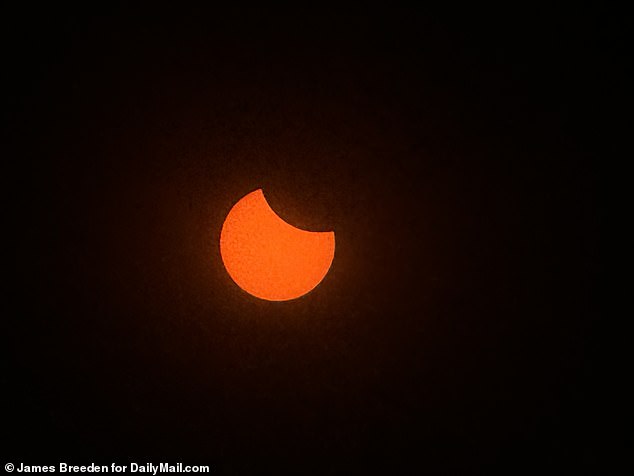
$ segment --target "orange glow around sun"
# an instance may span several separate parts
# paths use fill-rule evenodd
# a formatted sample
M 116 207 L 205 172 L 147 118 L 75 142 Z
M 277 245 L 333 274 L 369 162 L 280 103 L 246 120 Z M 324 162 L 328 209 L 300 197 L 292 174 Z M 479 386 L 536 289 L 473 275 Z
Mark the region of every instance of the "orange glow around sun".
M 309 292 L 319 284 L 327 273 L 334 257 L 335 243 L 334 232 L 311 232 L 299 229 L 285 222 L 270 208 L 261 189 L 248 194 L 235 204 L 225 219 L 220 236 L 220 249 L 223 262 L 231 278 L 245 291 L 259 298 L 272 301 L 284 301 L 297 298 Z

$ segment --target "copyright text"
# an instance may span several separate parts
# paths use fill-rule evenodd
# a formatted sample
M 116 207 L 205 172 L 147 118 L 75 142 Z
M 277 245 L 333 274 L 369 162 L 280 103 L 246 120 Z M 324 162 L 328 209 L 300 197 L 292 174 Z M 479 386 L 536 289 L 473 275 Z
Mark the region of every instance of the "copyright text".
M 15 465 L 8 462 L 5 466 L 5 472 L 30 473 L 136 473 L 140 473 L 156 475 L 160 473 L 209 473 L 211 468 L 207 465 L 186 465 L 182 463 L 145 463 L 141 464 L 135 463 L 124 465 L 113 463 L 109 465 L 97 465 L 93 463 L 86 465 L 76 465 L 65 463 L 60 463 L 56 465 L 28 465 L 21 463 Z

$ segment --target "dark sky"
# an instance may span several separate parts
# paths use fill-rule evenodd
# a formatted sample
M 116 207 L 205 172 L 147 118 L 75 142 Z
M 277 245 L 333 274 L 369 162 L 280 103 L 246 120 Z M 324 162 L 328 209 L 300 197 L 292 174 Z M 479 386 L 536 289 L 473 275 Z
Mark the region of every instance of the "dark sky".
M 593 427 L 601 420 L 594 391 L 598 371 L 595 336 L 600 313 L 599 192 L 598 125 L 623 82 L 618 52 L 624 22 L 606 20 L 596 12 L 557 15 L 548 11 L 465 12 L 459 17 L 412 10 L 213 10 L 14 11 L 6 13 L 3 36 L 5 140 L 2 166 L 6 169 L 11 300 L 2 320 L 7 353 L 3 375 L 5 410 L 3 461 L 45 464 L 114 461 L 208 463 L 227 474 L 251 474 L 266 470 L 331 474 L 376 468 L 471 473 L 496 469 L 587 467 L 600 464 Z M 224 217 L 239 197 L 263 187 L 272 208 L 299 228 L 336 231 L 337 249 L 331 272 L 313 293 L 285 304 L 260 301 L 237 288 L 222 267 L 217 241 Z

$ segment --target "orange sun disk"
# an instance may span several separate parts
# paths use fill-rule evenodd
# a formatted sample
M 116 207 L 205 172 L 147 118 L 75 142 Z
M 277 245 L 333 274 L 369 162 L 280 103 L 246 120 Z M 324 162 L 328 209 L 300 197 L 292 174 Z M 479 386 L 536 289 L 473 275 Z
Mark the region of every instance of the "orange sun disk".
M 334 257 L 335 243 L 334 232 L 312 232 L 299 229 L 285 222 L 270 208 L 261 189 L 250 193 L 237 202 L 230 211 L 223 225 L 220 237 L 220 248 L 222 260 L 231 278 L 245 291 L 259 298 L 272 301 L 284 301 L 297 298 L 309 292 L 319 284 L 328 272 Z

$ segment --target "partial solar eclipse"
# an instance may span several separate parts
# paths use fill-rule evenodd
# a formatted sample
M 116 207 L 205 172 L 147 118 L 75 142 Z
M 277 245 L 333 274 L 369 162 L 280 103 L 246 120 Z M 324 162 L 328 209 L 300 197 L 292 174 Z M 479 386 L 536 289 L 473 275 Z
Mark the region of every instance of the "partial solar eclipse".
M 228 273 L 238 286 L 248 293 L 262 299 L 272 301 L 284 301 L 294 299 L 304 295 L 314 289 L 323 279 L 327 273 L 334 257 L 335 245 L 335 236 L 333 231 L 325 232 L 312 232 L 299 229 L 282 220 L 271 208 L 265 198 L 262 190 L 258 189 L 246 195 L 233 206 L 225 219 L 220 236 L 220 252 L 225 267 Z

